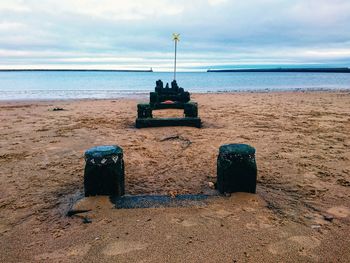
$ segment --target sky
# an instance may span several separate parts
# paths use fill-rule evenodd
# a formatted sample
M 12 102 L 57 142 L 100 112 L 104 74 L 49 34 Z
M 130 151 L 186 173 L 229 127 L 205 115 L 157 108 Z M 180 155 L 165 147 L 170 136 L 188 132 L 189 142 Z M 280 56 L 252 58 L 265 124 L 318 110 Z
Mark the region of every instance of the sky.
M 172 32 L 180 33 L 180 41 L 178 45 L 178 71 L 192 71 L 221 68 L 300 66 L 350 66 L 350 0 L 153 0 L 136 0 L 132 1 L 108 0 L 0 0 L 0 69 L 18 68 L 67 69 L 148 69 L 152 67 L 154 71 L 171 71 L 173 66 L 174 46 L 172 39 Z

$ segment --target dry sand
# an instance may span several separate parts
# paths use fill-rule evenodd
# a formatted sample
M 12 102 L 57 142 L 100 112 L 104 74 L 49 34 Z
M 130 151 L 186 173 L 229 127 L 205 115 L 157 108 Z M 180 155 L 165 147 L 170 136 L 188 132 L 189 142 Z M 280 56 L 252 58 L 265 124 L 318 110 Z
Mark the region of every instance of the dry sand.
M 345 92 L 276 93 L 198 94 L 193 96 L 200 106 L 199 112 L 204 124 L 202 129 L 185 127 L 134 129 L 137 101 L 128 99 L 104 100 L 21 102 L 0 102 L 0 262 L 293 262 L 350 262 L 350 92 Z M 70 217 L 65 216 L 71 205 L 83 193 L 83 154 L 86 149 L 97 145 L 118 144 L 124 149 L 126 169 L 126 190 L 128 194 L 161 194 L 204 193 L 209 190 L 209 182 L 216 181 L 216 160 L 219 146 L 225 143 L 248 143 L 257 149 L 258 182 L 257 195 L 238 193 L 228 197 L 213 198 L 206 207 L 113 210 L 107 198 L 89 200 L 94 209 L 90 212 Z M 164 111 L 159 114 L 181 115 L 178 111 Z M 65 111 L 50 111 L 55 106 L 63 107 Z M 85 224 L 82 217 L 88 217 L 92 222 Z

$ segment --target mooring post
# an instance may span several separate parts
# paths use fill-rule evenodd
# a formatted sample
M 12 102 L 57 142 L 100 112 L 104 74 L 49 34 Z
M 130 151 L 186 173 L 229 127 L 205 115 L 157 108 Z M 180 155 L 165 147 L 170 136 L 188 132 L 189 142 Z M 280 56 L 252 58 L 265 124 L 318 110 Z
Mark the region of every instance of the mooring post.
M 219 149 L 219 155 L 217 161 L 217 188 L 220 193 L 246 192 L 251 193 L 256 193 L 257 168 L 255 158 L 255 148 L 245 144 L 224 144 Z
M 84 184 L 85 196 L 105 195 L 114 196 L 120 196 L 124 195 L 125 190 L 124 181 L 124 170 L 123 151 L 121 147 L 114 145 L 109 146 L 100 146 L 94 147 L 90 149 L 85 152 L 85 160 L 86 162 L 84 174 Z

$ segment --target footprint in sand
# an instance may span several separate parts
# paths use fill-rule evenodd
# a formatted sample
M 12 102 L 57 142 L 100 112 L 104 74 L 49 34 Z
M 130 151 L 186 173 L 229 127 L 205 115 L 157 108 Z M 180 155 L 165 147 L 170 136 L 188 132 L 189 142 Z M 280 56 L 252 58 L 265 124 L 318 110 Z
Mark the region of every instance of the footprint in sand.
M 67 255 L 68 256 L 82 256 L 86 255 L 89 251 L 91 247 L 90 243 L 85 245 L 77 246 L 72 248 L 68 250 Z
M 224 219 L 230 217 L 235 217 L 233 212 L 222 209 L 218 209 L 220 210 L 209 210 L 202 213 L 202 217 L 213 219 Z
M 215 213 L 217 217 L 218 218 L 223 219 L 228 217 L 233 216 L 233 212 L 222 209 L 215 211 Z
M 257 230 L 269 228 L 273 227 L 273 225 L 271 224 L 266 223 L 262 222 L 257 222 L 259 223 L 248 223 L 244 226 L 248 229 L 253 230 Z
M 198 223 L 193 220 L 189 219 L 176 218 L 172 218 L 171 221 L 171 223 L 174 223 L 179 224 L 185 227 L 190 227 L 198 225 Z
M 275 255 L 279 255 L 289 253 L 295 254 L 296 253 L 317 260 L 317 255 L 313 254 L 312 255 L 312 250 L 318 247 L 321 243 L 321 241 L 316 238 L 307 236 L 293 236 L 284 240 L 274 243 L 268 245 L 268 251 L 273 254 Z
M 336 217 L 340 218 L 344 218 L 349 216 L 350 214 L 350 209 L 346 207 L 342 206 L 336 206 L 338 207 L 333 207 L 327 210 L 328 213 Z
M 12 229 L 11 228 L 11 227 L 7 225 L 0 223 L 0 234 L 7 232 Z
M 89 251 L 91 247 L 91 245 L 87 244 L 83 245 L 79 245 L 68 249 L 60 249 L 52 252 L 40 254 L 40 255 L 35 256 L 35 260 L 39 261 L 43 260 L 43 261 L 47 260 L 47 262 L 52 260 L 61 259 L 65 257 L 81 257 L 86 255 Z
M 256 218 L 257 222 L 251 222 L 246 224 L 245 227 L 248 229 L 252 230 L 256 230 L 270 228 L 274 226 L 272 219 L 269 218 L 265 216 L 257 216 Z
M 132 251 L 138 250 L 142 250 L 146 248 L 147 248 L 148 244 L 139 242 L 129 241 L 119 241 L 111 243 L 110 244 L 106 246 L 106 247 L 102 252 L 104 255 L 111 256 L 123 254 L 128 253 Z

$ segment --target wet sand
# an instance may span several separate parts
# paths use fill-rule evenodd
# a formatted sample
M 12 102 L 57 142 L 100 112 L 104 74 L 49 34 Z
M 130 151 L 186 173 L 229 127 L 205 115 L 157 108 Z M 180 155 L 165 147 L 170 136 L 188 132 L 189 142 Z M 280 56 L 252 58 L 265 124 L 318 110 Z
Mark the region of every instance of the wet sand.
M 283 92 L 277 93 L 197 94 L 192 96 L 199 104 L 199 114 L 203 121 L 203 128 L 178 127 L 134 129 L 137 100 L 127 99 L 102 100 L 12 102 L 0 102 L 0 262 L 262 262 L 350 262 L 350 92 Z M 127 210 L 113 209 L 107 197 L 93 199 L 86 203 L 93 211 L 69 217 L 65 216 L 71 206 L 83 193 L 84 150 L 97 145 L 118 144 L 124 149 L 127 194 L 164 194 L 205 193 L 211 190 L 209 184 L 216 181 L 216 160 L 219 146 L 225 143 L 248 143 L 257 149 L 258 183 L 256 195 L 239 193 L 226 197 L 214 198 L 204 207 L 141 209 Z M 181 111 L 157 111 L 158 116 L 181 116 Z M 64 111 L 51 111 L 55 107 L 63 107 Z

